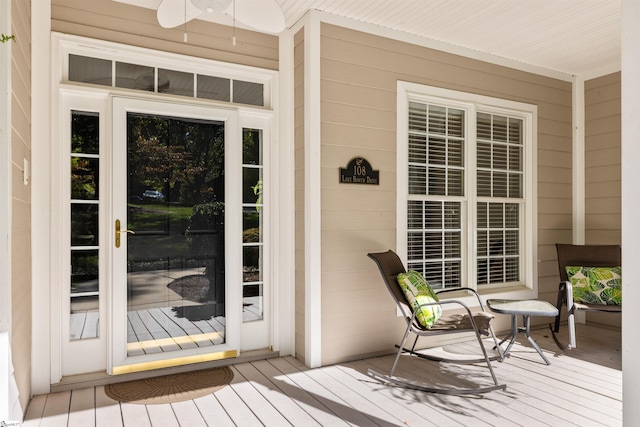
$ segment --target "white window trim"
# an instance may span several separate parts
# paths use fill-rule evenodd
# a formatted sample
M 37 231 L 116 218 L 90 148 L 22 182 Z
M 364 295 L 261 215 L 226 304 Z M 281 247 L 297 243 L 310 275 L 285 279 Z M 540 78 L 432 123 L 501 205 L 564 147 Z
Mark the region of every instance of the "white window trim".
M 495 296 L 502 298 L 536 298 L 538 293 L 537 270 L 537 106 L 529 104 L 402 81 L 397 82 L 397 171 L 406 170 L 408 162 L 408 106 L 411 100 L 428 103 L 433 102 L 443 105 L 461 108 L 474 113 L 480 109 L 484 112 L 503 114 L 524 119 L 524 137 L 526 142 L 524 148 L 524 190 L 525 200 L 523 216 L 524 238 L 525 243 L 522 248 L 523 275 L 522 286 L 496 288 L 482 287 L 478 290 L 486 299 Z M 397 200 L 396 249 L 399 256 L 406 264 L 407 256 L 407 200 L 408 174 L 398 172 L 397 177 Z M 467 230 L 467 241 L 463 243 L 463 258 L 467 259 L 469 251 L 474 251 L 476 236 L 473 230 Z M 467 170 L 475 170 L 475 153 L 470 150 L 465 150 Z M 475 185 L 475 174 L 468 174 L 465 194 L 470 195 L 469 187 Z M 475 197 L 466 197 L 470 208 L 465 212 L 475 212 Z M 475 138 L 475 129 L 467 126 L 468 138 Z M 463 286 L 468 278 L 463 275 Z M 474 300 L 469 297 L 468 302 L 472 305 Z M 470 120 L 468 113 L 466 121 Z M 464 270 L 468 271 L 465 265 Z

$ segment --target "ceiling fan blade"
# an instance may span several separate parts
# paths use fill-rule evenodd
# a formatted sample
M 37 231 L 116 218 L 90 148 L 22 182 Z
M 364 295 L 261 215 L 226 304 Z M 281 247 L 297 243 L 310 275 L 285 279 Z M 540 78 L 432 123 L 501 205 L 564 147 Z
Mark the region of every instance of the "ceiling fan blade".
M 164 28 L 172 28 L 183 24 L 201 15 L 203 11 L 199 9 L 188 0 L 162 0 L 157 11 L 157 18 L 160 25 Z
M 275 0 L 235 0 L 235 19 L 246 26 L 259 30 L 272 33 L 279 33 L 285 29 L 285 20 L 281 9 Z M 232 15 L 233 4 L 225 13 Z

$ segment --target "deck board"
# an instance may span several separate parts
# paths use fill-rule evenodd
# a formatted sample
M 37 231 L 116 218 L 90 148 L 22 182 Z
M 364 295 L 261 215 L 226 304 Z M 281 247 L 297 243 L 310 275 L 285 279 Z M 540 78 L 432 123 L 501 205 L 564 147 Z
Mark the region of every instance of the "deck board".
M 366 397 L 357 393 L 351 388 L 342 382 L 337 380 L 326 371 L 331 370 L 335 367 L 328 367 L 327 369 L 317 370 L 303 370 L 306 375 L 330 391 L 339 399 L 351 408 L 355 408 L 371 419 L 371 425 L 394 425 L 402 420 L 372 402 Z M 305 368 L 296 364 L 297 360 L 287 357 L 287 361 L 293 365 L 303 369 Z
M 576 413 L 585 418 L 599 422 L 603 425 L 609 425 L 613 421 L 621 425 L 621 416 L 622 410 L 621 406 L 616 404 L 621 402 L 601 397 L 592 400 L 588 400 L 590 396 L 573 386 L 569 387 L 562 387 L 562 381 L 541 381 L 539 376 L 526 374 L 522 371 L 509 365 L 509 361 L 500 369 L 507 375 L 515 377 L 508 385 L 510 391 L 516 391 L 522 394 L 524 400 L 530 404 L 535 401 L 536 407 L 556 416 L 558 421 L 562 420 L 563 424 L 567 423 L 576 424 Z M 564 402 L 564 405 L 558 405 L 558 402 Z
M 99 336 L 99 312 L 96 310 L 92 310 L 87 312 L 83 330 L 81 338 L 83 339 L 95 338 Z
M 268 377 L 257 368 L 255 364 L 248 363 L 234 366 L 237 370 L 246 380 L 251 382 L 258 392 L 266 398 L 269 402 L 275 408 L 294 426 L 300 426 L 304 425 L 306 427 L 319 426 L 319 423 L 299 406 L 293 398 L 283 393 L 270 381 Z
M 157 427 L 180 427 L 180 423 L 178 421 L 171 405 L 171 404 L 166 403 L 162 404 L 146 405 L 146 406 L 150 421 L 152 426 Z
M 22 425 L 25 427 L 32 427 L 39 426 L 43 417 L 45 407 L 48 395 L 37 395 L 32 398 L 28 406 L 27 410 L 25 414 L 24 420 Z
M 207 427 L 207 424 L 203 418 L 198 408 L 193 400 L 187 400 L 189 401 L 177 402 L 171 404 L 176 417 L 178 419 L 181 426 L 198 427 Z
M 491 411 L 483 411 L 473 399 L 461 398 L 453 396 L 445 396 L 434 394 L 429 394 L 414 390 L 402 389 L 397 389 L 396 393 L 408 401 L 419 402 L 423 404 L 422 410 L 427 413 L 435 408 L 443 416 L 451 418 L 464 425 L 485 426 L 495 426 L 504 421 L 504 417 L 495 415 L 495 409 Z M 464 387 L 471 384 L 464 377 L 468 375 L 475 379 L 477 384 L 489 385 L 488 379 L 480 377 L 487 375 L 486 368 L 480 369 L 476 366 L 466 366 L 468 374 L 461 376 L 452 374 L 451 365 L 440 365 L 440 369 L 445 369 L 446 373 L 437 369 L 428 362 L 411 358 L 404 359 L 403 355 L 396 369 L 396 376 L 437 386 L 453 386 Z M 385 374 L 391 367 L 394 360 L 391 356 L 368 359 L 372 368 Z M 484 405 L 488 395 L 484 395 L 480 405 Z M 503 405 L 497 405 L 500 414 Z
M 120 404 L 122 416 L 124 426 L 130 426 L 151 427 L 152 425 L 145 405 L 141 405 L 126 403 L 122 403 Z
M 173 338 L 180 337 L 188 338 L 175 343 L 182 349 L 199 347 L 189 336 L 189 333 L 179 325 L 173 321 L 173 316 L 167 316 L 166 313 L 156 308 L 157 309 L 149 309 L 148 312 L 152 319 L 153 319 L 165 330 L 169 337 Z
M 362 372 L 372 365 L 365 365 L 366 361 L 359 361 L 344 365 L 338 365 L 326 370 L 327 374 L 331 375 L 337 380 L 349 385 L 354 392 L 366 397 L 374 404 L 388 412 L 395 415 L 402 424 L 409 425 L 442 426 L 464 426 L 465 424 L 443 414 L 436 409 L 430 408 L 429 417 L 425 419 L 425 408 L 421 405 L 411 405 L 408 407 L 404 405 L 404 400 L 399 400 L 395 389 L 383 386 L 369 376 Z M 361 365 L 360 369 L 354 368 Z
M 148 310 L 140 310 L 136 312 L 139 315 L 140 319 L 144 326 L 149 332 L 153 340 L 158 340 L 162 342 L 160 348 L 165 352 L 175 351 L 180 350 L 180 346 L 172 340 L 167 340 L 173 337 L 165 330 L 163 326 L 158 323 Z
M 478 396 L 443 396 L 383 385 L 366 374 L 370 368 L 386 372 L 393 362 L 393 355 L 358 360 L 310 370 L 300 361 L 290 356 L 233 365 L 234 377 L 232 384 L 213 393 L 190 401 L 159 405 L 142 405 L 115 402 L 105 395 L 103 386 L 37 396 L 31 399 L 23 426 L 120 426 L 124 427 L 193 426 L 319 426 L 502 426 L 622 426 L 622 373 L 620 369 L 620 350 L 619 331 L 593 326 L 578 325 L 578 343 L 580 351 L 564 351 L 547 342 L 549 330 L 537 330 L 532 333 L 551 361 L 551 366 L 545 365 L 538 354 L 520 336 L 511 356 L 504 361 L 493 363 L 499 382 L 507 384 L 507 389 Z M 465 386 L 491 383 L 487 369 L 476 365 L 438 364 L 403 355 L 396 375 L 418 381 Z M 447 346 L 442 350 L 465 354 L 473 351 L 478 343 L 467 341 Z
M 266 427 L 271 426 L 275 427 L 291 425 L 287 420 L 258 390 L 254 384 L 246 379 L 237 368 L 232 367 L 234 374 L 234 378 L 231 384 L 231 388 L 235 391 L 239 398 L 248 406 L 250 405 L 252 411 L 262 422 Z
M 122 427 L 123 425 L 120 403 L 107 396 L 104 390 L 104 386 L 95 387 L 95 395 L 96 427 Z
M 252 411 L 238 395 L 232 387 L 225 387 L 215 393 L 216 398 L 225 409 L 226 412 L 232 420 L 235 425 L 244 426 L 258 426 L 262 424 Z
M 71 399 L 69 411 L 68 427 L 88 427 L 95 426 L 95 388 L 83 388 L 85 389 L 73 390 L 71 393 Z
M 203 419 L 208 426 L 229 427 L 233 427 L 235 425 L 223 407 L 213 393 L 208 395 L 193 400 L 203 418 Z
M 355 425 L 382 425 L 380 424 L 374 424 L 373 420 L 369 418 L 363 413 L 347 404 L 337 395 L 323 384 L 315 380 L 305 372 L 300 370 L 286 358 L 274 359 L 271 363 L 286 376 L 289 381 L 296 386 L 307 391 L 318 400 L 334 414 L 339 419 Z
M 128 355 L 133 356 L 215 345 L 224 343 L 225 325 L 225 319 L 221 316 L 207 320 L 197 320 L 193 321 L 179 316 L 170 309 L 165 307 L 129 311 L 127 315 L 127 341 Z
M 161 313 L 178 327 L 180 329 L 174 329 L 178 332 L 191 337 L 196 336 L 200 338 L 194 339 L 192 338 L 195 344 L 199 347 L 209 346 L 213 345 L 212 341 L 202 338 L 202 336 L 205 332 L 200 329 L 195 323 L 185 318 L 177 317 L 170 308 L 159 308 L 155 309 L 157 317 Z
M 86 319 L 86 312 L 81 312 L 77 313 L 72 313 L 70 316 L 70 339 L 72 340 L 81 339 L 83 330 Z
M 296 384 L 289 380 L 287 376 L 274 366 L 273 360 L 263 361 L 252 362 L 253 366 L 270 379 L 270 380 L 279 392 L 287 396 L 293 401 L 318 423 L 323 426 L 345 426 L 349 424 L 339 419 L 311 393 L 297 386 Z
M 47 396 L 46 402 L 43 413 L 41 422 L 39 425 L 42 427 L 66 427 L 68 423 L 69 415 L 71 392 L 67 390 L 67 392 L 54 393 Z

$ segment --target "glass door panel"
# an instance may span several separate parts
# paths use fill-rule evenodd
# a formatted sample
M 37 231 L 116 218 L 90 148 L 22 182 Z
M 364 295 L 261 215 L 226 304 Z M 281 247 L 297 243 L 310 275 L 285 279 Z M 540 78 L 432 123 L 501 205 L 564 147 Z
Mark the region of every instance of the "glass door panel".
M 236 356 L 239 312 L 234 313 L 240 295 L 235 295 L 232 284 L 241 282 L 240 273 L 227 253 L 234 243 L 226 241 L 231 229 L 239 234 L 240 221 L 232 219 L 240 214 L 239 197 L 228 193 L 229 180 L 240 173 L 240 161 L 229 162 L 228 149 L 233 157 L 239 157 L 227 143 L 233 134 L 233 113 L 204 107 L 184 106 L 148 101 L 115 98 L 114 103 L 114 215 L 115 233 L 113 366 L 129 366 L 121 369 L 116 368 L 115 373 L 156 368 Z M 240 241 L 234 245 L 239 252 Z
M 108 255 L 106 226 L 109 192 L 106 184 L 109 159 L 107 137 L 107 117 L 106 98 L 102 96 L 85 96 L 64 91 L 60 98 L 60 143 L 55 143 L 52 149 L 52 187 L 51 198 L 60 209 L 52 209 L 52 240 L 60 249 L 51 253 L 53 262 L 51 289 L 52 313 L 59 313 L 61 323 L 52 318 L 52 330 L 59 331 L 58 343 L 52 342 L 52 348 L 59 348 L 61 359 L 57 360 L 52 356 L 52 378 L 74 375 L 105 370 L 107 364 L 108 322 L 107 307 L 109 295 L 108 288 Z
M 127 229 L 131 231 L 127 241 L 127 315 L 128 319 L 127 352 L 129 356 L 224 344 L 225 336 L 224 166 L 224 122 L 204 121 L 135 113 L 127 113 Z
M 263 320 L 264 316 L 263 285 L 264 281 L 263 274 L 263 212 L 264 208 L 263 185 L 263 160 L 262 131 L 258 129 L 243 128 L 243 256 L 243 322 Z
M 71 269 L 70 288 L 70 315 L 69 340 L 99 338 L 99 231 L 99 153 L 99 113 L 73 110 L 71 114 L 70 201 L 70 260 Z

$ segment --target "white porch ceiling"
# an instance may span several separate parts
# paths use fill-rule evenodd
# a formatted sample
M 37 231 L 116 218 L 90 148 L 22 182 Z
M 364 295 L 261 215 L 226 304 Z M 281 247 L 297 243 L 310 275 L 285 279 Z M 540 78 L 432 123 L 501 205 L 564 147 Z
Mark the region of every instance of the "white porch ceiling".
M 488 54 L 523 64 L 569 75 L 593 77 L 620 69 L 621 46 L 621 0 L 367 0 L 276 0 L 282 9 L 287 27 L 292 27 L 310 8 L 335 15 L 467 49 L 483 54 Z M 155 9 L 161 0 L 116 0 Z M 203 18 L 215 22 L 228 23 L 230 18 L 205 14 Z

